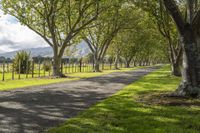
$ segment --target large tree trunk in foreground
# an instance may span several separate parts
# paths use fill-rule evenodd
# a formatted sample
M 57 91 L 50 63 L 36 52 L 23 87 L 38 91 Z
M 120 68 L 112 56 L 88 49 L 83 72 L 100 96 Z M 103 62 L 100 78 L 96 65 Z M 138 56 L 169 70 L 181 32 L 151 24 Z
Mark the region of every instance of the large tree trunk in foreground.
M 200 96 L 200 59 L 200 55 L 198 52 L 197 42 L 198 42 L 196 38 L 194 32 L 189 29 L 188 29 L 182 39 L 183 39 L 182 41 L 184 49 L 183 52 L 183 67 L 182 78 L 182 82 L 177 91 L 180 95 L 190 96 L 192 97 L 196 97 Z
M 199 36 L 200 24 L 200 10 L 196 10 L 195 5 L 196 4 L 194 0 L 188 0 L 186 1 L 187 9 L 187 21 L 183 18 L 179 8 L 175 0 L 163 0 L 165 5 L 176 24 L 179 32 L 181 36 L 181 41 L 183 52 L 183 64 L 182 77 L 182 81 L 178 89 L 177 90 L 177 94 L 182 96 L 199 97 L 200 97 L 200 60 L 199 45 L 200 45 L 199 41 L 200 35 Z

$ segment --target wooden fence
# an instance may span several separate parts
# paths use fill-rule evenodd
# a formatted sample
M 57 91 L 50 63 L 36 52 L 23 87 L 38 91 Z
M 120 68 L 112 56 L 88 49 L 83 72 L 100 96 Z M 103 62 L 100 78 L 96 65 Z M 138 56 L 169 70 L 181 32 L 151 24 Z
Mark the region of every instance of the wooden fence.
M 16 72 L 15 69 L 14 63 L 0 63 L 0 77 L 2 81 L 9 80 L 16 80 L 32 78 L 39 78 L 48 77 L 52 75 L 52 72 L 53 68 L 51 64 L 51 68 L 49 70 L 45 70 L 43 66 L 43 63 L 37 63 L 31 62 L 30 68 L 26 68 L 30 70 L 28 70 L 24 73 Z M 90 63 L 79 62 L 75 63 L 62 63 L 61 68 L 62 73 L 65 74 L 85 72 L 92 72 L 94 67 L 94 64 Z M 110 63 L 111 64 L 103 63 L 105 64 L 101 64 L 100 67 L 101 70 L 110 70 L 114 68 L 114 65 Z M 124 67 L 124 64 L 120 63 L 122 64 L 119 64 L 119 67 Z

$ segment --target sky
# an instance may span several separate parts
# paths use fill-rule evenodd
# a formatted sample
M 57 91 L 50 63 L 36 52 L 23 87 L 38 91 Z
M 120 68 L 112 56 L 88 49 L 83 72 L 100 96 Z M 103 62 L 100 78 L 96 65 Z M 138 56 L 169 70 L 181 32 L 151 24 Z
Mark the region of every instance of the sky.
M 13 17 L 9 15 L 5 15 L 0 9 L 0 54 L 2 53 L 14 51 L 24 49 L 31 48 L 44 47 L 48 46 L 44 40 L 38 35 L 34 32 L 25 26 L 21 25 L 18 20 Z

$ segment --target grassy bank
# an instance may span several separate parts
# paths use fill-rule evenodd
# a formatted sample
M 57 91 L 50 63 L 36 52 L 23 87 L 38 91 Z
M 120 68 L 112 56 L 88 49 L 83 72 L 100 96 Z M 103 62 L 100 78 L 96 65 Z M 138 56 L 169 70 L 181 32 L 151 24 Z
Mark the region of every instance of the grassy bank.
M 146 103 L 141 100 L 142 98 L 145 102 L 145 96 L 157 95 L 171 91 L 175 90 L 181 79 L 171 76 L 170 75 L 169 68 L 165 67 L 142 78 L 136 82 L 124 88 L 123 90 L 109 98 L 98 104 L 81 113 L 81 114 L 74 118 L 69 119 L 63 124 L 58 127 L 50 129 L 48 133 L 89 133 L 132 133 L 172 133 L 199 133 L 200 129 L 200 104 L 198 105 L 171 104 L 160 104 L 163 102 L 156 104 L 155 102 L 147 101 Z M 193 99 L 187 99 L 187 101 L 193 101 Z M 198 100 L 195 102 L 199 102 Z
M 0 91 L 7 90 L 9 90 L 19 88 L 31 86 L 42 85 L 54 83 L 57 83 L 67 81 L 77 80 L 82 78 L 86 78 L 100 76 L 106 74 L 108 74 L 114 72 L 120 72 L 132 70 L 142 68 L 140 67 L 137 67 L 133 68 L 123 68 L 120 70 L 106 70 L 102 72 L 96 73 L 91 72 L 75 73 L 67 74 L 68 78 L 48 79 L 50 78 L 32 78 L 26 79 L 26 78 L 19 80 L 10 80 L 0 81 Z

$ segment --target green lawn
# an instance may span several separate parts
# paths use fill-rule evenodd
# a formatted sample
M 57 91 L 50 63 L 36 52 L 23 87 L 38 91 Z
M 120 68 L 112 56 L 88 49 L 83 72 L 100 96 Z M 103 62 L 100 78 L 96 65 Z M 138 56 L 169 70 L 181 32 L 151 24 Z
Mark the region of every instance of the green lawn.
M 67 78 L 50 79 L 48 78 L 31 78 L 27 79 L 26 80 L 25 75 L 21 75 L 21 77 L 25 77 L 24 78 L 20 80 L 8 80 L 8 79 L 4 81 L 0 81 L 0 91 L 5 90 L 9 90 L 19 88 L 31 86 L 42 85 L 54 83 L 57 83 L 67 81 L 77 80 L 82 78 L 86 78 L 100 76 L 106 74 L 108 74 L 114 72 L 119 72 L 132 70 L 137 69 L 142 67 L 136 67 L 134 68 L 123 68 L 120 70 L 106 70 L 102 72 L 96 73 L 91 72 L 75 73 L 71 73 L 66 76 L 70 76 Z M 11 74 L 7 74 L 7 77 L 9 77 L 9 79 L 11 79 Z
M 145 104 L 138 100 L 141 96 L 155 93 L 158 94 L 162 92 L 170 91 L 174 91 L 179 83 L 181 79 L 174 77 L 170 76 L 169 67 L 165 67 L 142 78 L 136 82 L 126 87 L 121 91 L 111 97 L 81 113 L 77 117 L 69 119 L 62 125 L 58 127 L 50 129 L 48 133 L 200 133 L 200 106 L 175 106 L 163 105 L 149 104 Z

